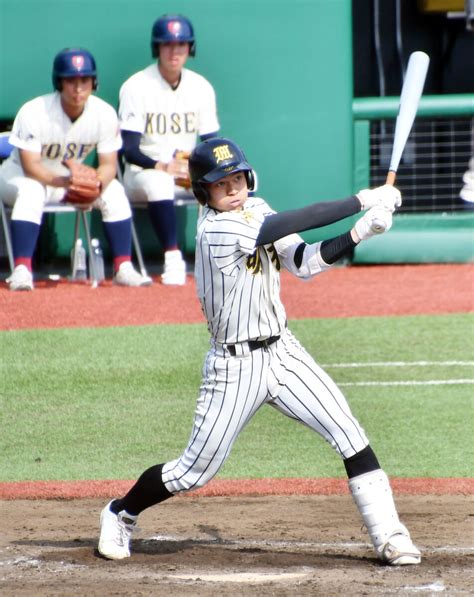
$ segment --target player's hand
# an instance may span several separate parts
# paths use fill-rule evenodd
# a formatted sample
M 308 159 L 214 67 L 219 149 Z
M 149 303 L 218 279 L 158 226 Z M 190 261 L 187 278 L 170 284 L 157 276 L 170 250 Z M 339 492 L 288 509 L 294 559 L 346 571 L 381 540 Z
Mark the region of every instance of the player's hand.
M 400 191 L 394 186 L 388 184 L 372 189 L 362 189 L 357 195 L 362 207 L 362 210 L 367 210 L 377 206 L 382 207 L 393 212 L 396 208 L 401 206 L 402 200 Z
M 168 172 L 175 177 L 175 184 L 189 190 L 191 183 L 189 172 L 189 162 L 190 152 L 179 150 L 177 150 L 168 166 Z
M 183 178 L 188 176 L 189 153 L 182 151 L 176 151 L 173 156 L 172 160 L 168 163 L 166 172 L 176 178 Z
M 382 234 L 390 229 L 392 225 L 392 211 L 381 207 L 376 206 L 369 209 L 356 223 L 351 231 L 354 241 L 357 242 L 368 239 L 376 235 Z

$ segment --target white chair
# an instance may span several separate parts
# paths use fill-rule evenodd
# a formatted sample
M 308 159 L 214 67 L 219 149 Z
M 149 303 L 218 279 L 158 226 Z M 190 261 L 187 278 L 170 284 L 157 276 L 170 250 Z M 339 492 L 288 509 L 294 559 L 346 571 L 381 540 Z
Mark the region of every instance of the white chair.
M 81 221 L 85 233 L 87 249 L 89 257 L 93 254 L 90 229 L 88 215 L 88 211 L 77 207 L 71 204 L 63 203 L 59 204 L 47 204 L 44 209 L 44 214 L 53 213 L 61 214 L 66 213 L 75 213 L 75 220 L 73 244 L 73 255 L 72 262 L 74 262 L 74 254 L 76 247 L 76 242 L 80 235 L 80 227 Z M 13 272 L 14 266 L 14 261 L 8 217 L 8 212 L 12 212 L 12 208 L 4 203 L 0 196 L 0 215 L 2 219 L 3 232 L 9 265 L 11 272 Z M 132 243 L 138 263 L 141 275 L 146 277 L 148 275 L 144 262 L 138 238 L 132 218 Z M 6 159 L 10 154 L 14 147 L 8 143 L 10 132 L 4 132 L 0 134 L 0 161 Z M 95 266 L 94 259 L 89 258 L 90 269 L 90 277 L 92 288 L 97 288 L 99 283 Z

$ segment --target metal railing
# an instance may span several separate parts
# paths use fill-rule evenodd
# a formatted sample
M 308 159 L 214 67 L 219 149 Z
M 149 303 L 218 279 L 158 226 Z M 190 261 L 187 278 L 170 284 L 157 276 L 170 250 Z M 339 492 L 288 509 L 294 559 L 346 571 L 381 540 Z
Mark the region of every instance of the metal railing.
M 474 94 L 430 96 L 422 97 L 417 116 L 398 170 L 396 183 L 402 192 L 404 199 L 400 212 L 415 213 L 451 212 L 474 208 L 474 204 L 461 198 L 461 190 L 474 181 Z M 356 171 L 364 173 L 368 186 L 377 186 L 384 183 L 389 165 L 399 98 L 364 98 L 353 100 L 353 111 L 355 126 L 355 151 Z

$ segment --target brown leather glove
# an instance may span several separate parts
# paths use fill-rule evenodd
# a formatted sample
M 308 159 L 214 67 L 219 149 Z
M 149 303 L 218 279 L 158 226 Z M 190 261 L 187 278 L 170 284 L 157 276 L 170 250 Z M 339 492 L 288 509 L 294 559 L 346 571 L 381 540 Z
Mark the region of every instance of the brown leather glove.
M 71 159 L 67 159 L 63 163 L 70 171 L 70 183 L 66 191 L 63 201 L 69 203 L 85 208 L 90 206 L 101 194 L 102 190 L 100 181 L 97 175 L 96 169 Z

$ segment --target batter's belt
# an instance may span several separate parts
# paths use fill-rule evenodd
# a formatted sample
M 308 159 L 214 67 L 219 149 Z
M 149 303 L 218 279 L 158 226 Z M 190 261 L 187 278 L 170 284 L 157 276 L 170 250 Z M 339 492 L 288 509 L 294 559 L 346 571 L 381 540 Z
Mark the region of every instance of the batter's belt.
M 276 342 L 280 339 L 280 335 L 276 335 L 264 340 L 251 340 L 237 344 L 226 345 L 227 350 L 229 351 L 230 355 L 234 357 L 243 353 L 247 351 L 251 352 L 263 348 L 265 348 Z

